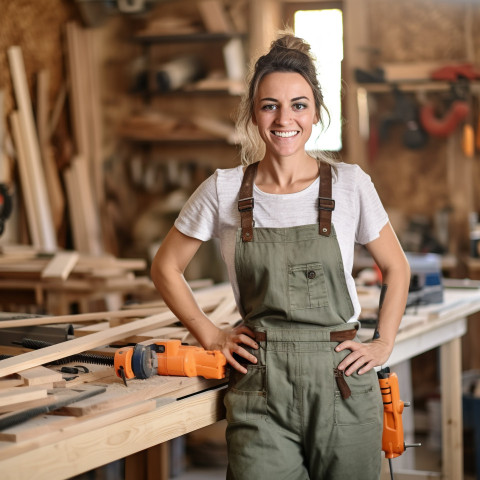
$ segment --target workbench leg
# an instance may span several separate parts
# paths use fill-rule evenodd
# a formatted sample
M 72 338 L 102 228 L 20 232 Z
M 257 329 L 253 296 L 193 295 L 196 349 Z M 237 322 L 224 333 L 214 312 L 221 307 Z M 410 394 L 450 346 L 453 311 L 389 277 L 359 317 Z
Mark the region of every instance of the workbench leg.
M 463 478 L 463 433 L 462 400 L 461 375 L 462 370 L 461 359 L 461 338 L 456 338 L 440 347 L 441 374 L 442 424 L 442 468 L 444 480 L 455 480 Z
M 169 442 L 164 442 L 131 455 L 125 458 L 125 480 L 169 480 Z
M 125 480 L 147 480 L 147 457 L 146 450 L 144 450 L 130 455 L 125 458 Z
M 169 446 L 169 442 L 164 442 L 147 449 L 147 476 L 148 480 L 168 480 L 170 471 L 169 458 L 169 454 L 170 450 Z

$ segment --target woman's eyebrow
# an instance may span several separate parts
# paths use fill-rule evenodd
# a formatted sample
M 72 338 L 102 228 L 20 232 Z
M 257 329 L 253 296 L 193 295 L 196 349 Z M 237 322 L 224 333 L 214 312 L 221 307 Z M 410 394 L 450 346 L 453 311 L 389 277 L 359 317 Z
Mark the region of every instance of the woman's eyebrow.
M 298 97 L 292 98 L 291 101 L 292 102 L 298 101 L 303 99 L 308 100 L 310 99 L 306 96 L 300 96 Z M 274 102 L 278 102 L 278 100 L 274 98 L 269 97 L 265 97 L 265 98 L 260 99 L 260 101 L 267 101 Z

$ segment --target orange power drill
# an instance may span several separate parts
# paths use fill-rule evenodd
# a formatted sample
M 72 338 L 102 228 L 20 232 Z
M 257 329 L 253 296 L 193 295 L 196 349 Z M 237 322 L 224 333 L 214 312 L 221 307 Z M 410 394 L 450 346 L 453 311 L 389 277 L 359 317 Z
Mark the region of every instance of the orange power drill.
M 385 457 L 389 460 L 390 472 L 392 480 L 393 480 L 393 473 L 391 460 L 399 456 L 409 447 L 416 447 L 422 444 L 405 444 L 402 418 L 403 408 L 411 405 L 407 402 L 400 400 L 398 377 L 395 373 L 391 373 L 389 368 L 386 367 L 377 372 L 384 407 L 383 422 L 382 449 L 385 453 Z
M 157 374 L 162 375 L 189 376 L 187 377 L 200 376 L 210 379 L 220 379 L 225 377 L 226 357 L 219 351 L 212 351 L 194 346 L 182 345 L 180 340 L 152 340 L 139 343 L 134 346 L 122 347 L 114 355 L 114 366 L 116 375 L 123 379 L 126 386 L 126 380 L 134 378 L 145 379 Z

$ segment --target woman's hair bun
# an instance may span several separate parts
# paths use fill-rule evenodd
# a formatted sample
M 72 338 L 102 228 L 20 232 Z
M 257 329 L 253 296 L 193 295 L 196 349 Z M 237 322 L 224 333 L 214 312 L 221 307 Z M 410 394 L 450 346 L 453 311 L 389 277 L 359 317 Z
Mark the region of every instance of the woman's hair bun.
M 304 54 L 311 56 L 310 45 L 301 38 L 295 36 L 292 32 L 288 31 L 282 31 L 277 39 L 273 41 L 271 45 L 271 49 L 279 48 L 293 50 L 298 51 Z

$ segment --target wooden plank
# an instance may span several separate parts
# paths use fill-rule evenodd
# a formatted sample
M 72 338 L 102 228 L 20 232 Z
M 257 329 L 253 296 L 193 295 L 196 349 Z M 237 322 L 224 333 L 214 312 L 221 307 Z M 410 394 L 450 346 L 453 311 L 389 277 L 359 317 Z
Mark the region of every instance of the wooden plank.
M 36 448 L 40 445 L 44 446 L 52 443 L 56 441 L 65 440 L 73 436 L 99 428 L 149 412 L 155 409 L 158 404 L 155 400 L 148 400 L 125 407 L 117 408 L 111 411 L 85 417 L 64 417 L 63 422 L 61 417 L 54 423 L 49 424 L 46 429 L 43 425 L 39 425 L 30 420 L 21 425 L 16 426 L 4 431 L 9 434 L 9 440 L 17 443 L 11 445 L 8 449 L 8 455 L 13 455 Z M 165 399 L 163 402 L 165 405 L 174 401 L 174 399 Z M 0 449 L 0 461 L 4 456 L 5 449 Z M 42 435 L 40 441 L 38 437 L 40 433 Z M 61 425 L 61 429 L 57 428 Z
M 37 220 L 34 191 L 29 171 L 29 166 L 26 149 L 24 142 L 24 134 L 20 119 L 19 111 L 15 111 L 10 114 L 10 122 L 16 149 L 18 166 L 22 188 L 22 195 L 24 200 L 30 238 L 33 245 L 38 248 L 42 248 L 42 237 L 39 224 Z
M 7 389 L 24 385 L 24 381 L 18 378 L 12 378 L 10 379 L 1 379 L 0 382 L 0 391 Z
M 57 253 L 42 271 L 41 277 L 45 279 L 51 279 L 66 280 L 74 268 L 78 261 L 79 257 L 79 253 L 75 251 L 67 252 L 68 251 L 63 251 Z
M 46 437 L 42 437 L 42 443 L 34 440 L 0 450 L 2 480 L 41 480 L 67 478 L 123 457 L 213 423 L 224 417 L 224 409 L 222 404 L 223 390 L 215 390 L 196 395 L 177 402 L 172 402 L 152 411 L 123 420 L 112 420 L 108 423 L 95 424 L 93 419 L 86 432 L 73 435 L 69 439 L 59 435 L 55 443 L 47 442 Z M 82 461 L 73 462 L 64 452 L 82 452 Z M 83 421 L 77 427 L 81 429 Z
M 90 88 L 90 94 L 87 96 L 90 103 L 90 113 L 89 130 L 92 153 L 90 160 L 90 170 L 92 174 L 93 191 L 96 204 L 96 211 L 102 208 L 105 200 L 105 193 L 103 174 L 103 148 L 102 144 L 103 130 L 102 110 L 101 112 L 102 100 L 100 90 L 99 67 L 99 63 L 96 57 L 95 53 L 98 48 L 97 44 L 99 40 L 98 33 L 95 29 L 84 29 L 83 33 L 87 63 L 86 71 Z
M 14 412 L 25 409 L 33 408 L 45 405 L 49 403 L 58 399 L 58 396 L 52 393 L 50 394 L 47 390 L 47 396 L 42 398 L 13 404 L 7 405 L 0 407 L 0 414 Z
M 89 253 L 88 239 L 86 237 L 85 232 L 86 228 L 84 222 L 83 211 L 81 205 L 81 192 L 76 177 L 74 169 L 70 167 L 64 169 L 63 173 L 68 202 L 69 217 L 73 236 L 73 241 L 75 249 L 81 253 Z
M 95 205 L 94 197 L 92 189 L 92 184 L 89 177 L 88 165 L 85 158 L 78 156 L 72 160 L 71 168 L 73 169 L 75 179 L 77 186 L 80 190 L 81 194 L 77 199 L 80 200 L 79 209 L 82 215 L 82 225 L 85 229 L 83 233 L 86 237 L 85 239 L 88 249 L 86 253 L 96 255 L 100 255 L 103 251 L 101 237 L 102 235 L 99 220 L 98 209 Z
M 54 103 L 53 109 L 49 119 L 48 130 L 48 138 L 51 138 L 56 129 L 64 106 L 66 101 L 66 98 L 69 86 L 66 82 L 63 82 L 60 88 Z
M 11 358 L 0 361 L 0 378 L 13 373 L 17 373 L 26 369 L 54 361 L 76 353 L 80 353 L 93 348 L 106 345 L 110 343 L 124 338 L 135 332 L 139 333 L 156 328 L 169 325 L 177 320 L 171 312 L 163 313 L 132 322 L 125 325 L 114 327 L 107 331 L 95 333 L 87 336 L 78 338 L 44 348 L 40 350 L 33 351 Z
M 23 379 L 25 384 L 30 386 L 35 385 L 40 385 L 50 383 L 58 382 L 63 380 L 63 377 L 61 373 L 48 368 L 42 366 L 38 366 L 24 371 L 18 374 Z
M 208 386 L 212 387 L 220 383 L 225 383 L 225 380 L 207 380 L 197 377 L 160 376 L 156 375 L 145 380 L 135 379 L 130 380 L 127 387 L 124 386 L 122 380 L 115 376 L 115 382 L 108 385 L 105 393 L 96 396 L 67 406 L 62 408 L 62 412 L 68 415 L 78 416 L 82 416 L 108 410 L 114 407 L 118 407 L 128 405 L 140 401 L 165 396 L 176 398 L 177 391 L 187 388 L 188 393 L 183 393 L 182 396 L 190 393 L 194 393 L 203 390 Z
M 41 146 L 41 153 L 45 174 L 46 182 L 54 226 L 57 232 L 62 226 L 65 209 L 65 200 L 59 174 L 56 163 L 52 146 L 49 144 Z
M 48 109 L 49 99 L 50 75 L 48 69 L 42 69 L 37 75 L 37 97 L 36 120 L 37 133 L 40 146 L 45 145 L 48 141 L 48 125 L 49 107 Z
M 119 318 L 127 318 L 144 317 L 162 312 L 165 306 L 163 301 L 148 303 L 144 309 L 139 305 L 135 305 L 135 308 L 112 311 L 97 312 L 73 315 L 51 316 L 13 320 L 6 320 L 0 321 L 1 328 L 15 328 L 29 326 L 64 323 L 78 323 L 105 320 Z M 221 298 L 231 290 L 231 285 L 227 283 L 223 283 L 203 290 L 196 291 L 194 295 L 200 308 L 206 311 L 217 306 Z M 142 330 L 142 332 L 136 331 L 131 334 L 143 333 L 146 330 Z M 158 327 L 154 326 L 150 330 Z
M 49 110 L 50 75 L 48 69 L 42 69 L 37 76 L 37 98 L 36 121 L 41 158 L 45 174 L 45 179 L 50 208 L 52 213 L 52 219 L 55 231 L 58 232 L 63 221 L 63 216 L 65 204 L 62 188 L 60 182 L 59 175 L 52 149 L 50 145 Z
M 111 318 L 129 318 L 144 317 L 164 312 L 164 308 L 151 308 L 147 309 L 122 310 L 114 311 L 96 312 L 81 314 L 75 314 L 55 316 L 36 317 L 14 320 L 0 320 L 0 328 L 15 328 L 31 326 L 56 324 L 63 323 L 77 323 L 97 321 L 107 320 Z
M 36 206 L 36 212 L 40 229 L 40 239 L 41 247 L 47 251 L 51 251 L 57 248 L 56 236 L 53 224 L 51 212 L 49 206 L 44 174 L 41 162 L 39 146 L 35 128 L 32 108 L 21 48 L 17 46 L 13 46 L 8 49 L 8 57 L 15 94 L 22 125 L 25 130 L 26 142 L 26 149 L 29 166 L 29 173 L 32 179 L 32 193 Z
M 83 92 L 85 83 L 83 77 L 84 71 L 81 59 L 79 32 L 80 28 L 76 22 L 67 22 L 66 27 L 67 53 L 68 60 L 70 96 L 71 108 L 73 131 L 77 153 L 83 155 L 88 158 L 89 154 L 88 127 L 86 123 L 87 116 L 85 112 L 87 103 L 87 99 Z
M 54 435 L 59 432 L 68 432 L 69 428 L 78 430 L 79 424 L 89 424 L 91 429 L 93 423 L 97 420 L 96 426 L 105 422 L 103 416 L 107 415 L 110 421 L 112 421 L 112 413 L 115 413 L 117 419 L 128 418 L 133 415 L 147 412 L 154 409 L 156 402 L 148 400 L 135 403 L 126 407 L 116 406 L 107 412 L 103 412 L 83 417 L 82 418 L 62 415 L 46 415 L 28 420 L 22 423 L 4 430 L 0 434 L 0 440 L 5 440 L 17 442 L 22 442 L 37 438 L 40 435 Z M 165 402 L 175 401 L 171 399 Z
M 59 430 L 64 426 L 71 423 L 71 418 L 44 414 L 28 420 L 12 427 L 7 428 L 0 431 L 0 441 L 4 441 L 17 442 L 35 438 L 46 433 L 47 433 L 53 429 Z M 49 398 L 47 403 L 50 403 L 53 399 Z
M 37 399 L 47 397 L 47 386 L 33 386 L 31 387 L 16 387 L 9 389 L 4 390 L 0 392 L 0 406 L 10 405 L 13 404 Z M 51 388 L 51 384 L 49 387 Z

